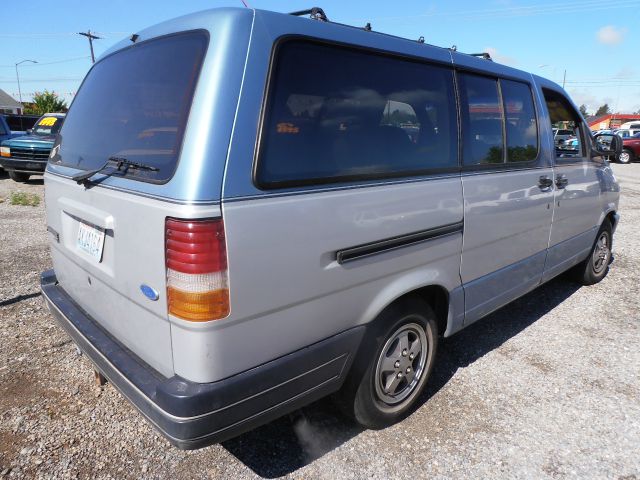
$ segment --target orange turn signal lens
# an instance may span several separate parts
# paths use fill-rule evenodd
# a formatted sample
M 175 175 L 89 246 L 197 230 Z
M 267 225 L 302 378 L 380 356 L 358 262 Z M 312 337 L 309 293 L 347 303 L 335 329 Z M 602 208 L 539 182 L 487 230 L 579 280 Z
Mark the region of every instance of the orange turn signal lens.
M 212 319 L 218 319 L 226 317 L 230 313 L 229 298 L 229 289 L 220 289 L 202 292 L 188 292 L 170 287 L 167 289 L 168 297 L 168 305 L 169 313 L 180 318 L 191 321 L 208 321 Z
M 0 147 L 0 156 L 5 157 L 10 157 L 10 147 Z

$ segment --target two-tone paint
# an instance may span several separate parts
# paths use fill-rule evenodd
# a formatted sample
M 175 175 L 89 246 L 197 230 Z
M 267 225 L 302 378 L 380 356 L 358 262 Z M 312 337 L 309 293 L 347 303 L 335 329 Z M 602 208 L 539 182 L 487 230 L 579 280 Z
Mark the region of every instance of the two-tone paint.
M 587 154 L 563 166 L 555 163 L 553 135 L 541 88 L 562 92 L 560 87 L 545 79 L 502 65 L 422 43 L 333 24 L 251 9 L 220 9 L 182 17 L 136 33 L 138 42 L 185 30 L 203 29 L 209 32 L 210 44 L 196 89 L 176 174 L 165 184 L 146 183 L 119 177 L 102 177 L 97 185 L 87 188 L 69 179 L 79 170 L 49 163 L 46 176 L 48 226 L 52 234 L 52 257 L 58 283 L 101 327 L 164 377 L 203 383 L 221 381 L 356 327 L 367 326 L 387 306 L 404 295 L 417 292 L 440 303 L 440 333 L 447 337 L 584 259 L 604 218 L 617 219 L 618 186 L 607 162 Z M 527 83 L 532 88 L 537 108 L 539 146 L 537 159 L 523 167 L 482 170 L 459 167 L 457 171 L 416 177 L 263 190 L 253 180 L 265 95 L 275 45 L 284 39 L 297 36 L 348 45 Z M 213 218 L 223 216 L 227 242 L 231 313 L 226 319 L 196 324 L 168 315 L 165 294 L 164 224 L 166 218 Z M 97 263 L 76 249 L 74 243 L 81 220 L 107 231 L 102 263 Z M 159 294 L 153 302 L 139 289 L 144 284 Z M 125 39 L 105 56 L 131 44 Z

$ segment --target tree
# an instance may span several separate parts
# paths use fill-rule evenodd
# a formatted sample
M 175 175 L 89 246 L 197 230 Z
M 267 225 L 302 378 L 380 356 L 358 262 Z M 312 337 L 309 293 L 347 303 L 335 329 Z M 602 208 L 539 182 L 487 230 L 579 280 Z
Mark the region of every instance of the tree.
M 25 113 L 30 114 L 41 115 L 50 112 L 50 113 L 59 112 L 66 112 L 68 108 L 66 102 L 59 98 L 58 94 L 46 90 L 43 92 L 38 92 L 34 94 L 32 104 L 25 107 Z
M 582 104 L 581 106 L 580 104 L 579 110 L 583 117 L 587 117 L 588 116 L 587 109 L 586 105 Z
M 609 107 L 607 103 L 603 104 L 605 105 L 600 106 L 597 110 L 595 114 L 595 116 L 605 115 L 610 113 L 610 111 Z

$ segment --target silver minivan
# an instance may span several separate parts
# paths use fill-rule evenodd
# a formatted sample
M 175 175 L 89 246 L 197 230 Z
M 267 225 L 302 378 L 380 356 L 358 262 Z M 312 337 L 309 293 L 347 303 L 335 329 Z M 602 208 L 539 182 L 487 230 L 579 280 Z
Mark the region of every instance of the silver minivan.
M 361 425 L 378 429 L 401 419 L 413 410 L 433 368 L 438 342 L 570 268 L 584 286 L 603 280 L 611 261 L 612 236 L 618 222 L 619 187 L 606 158 L 620 154 L 620 138 L 613 136 L 604 142 L 592 137 L 577 109 L 558 85 L 537 76 L 449 49 L 330 22 L 320 9 L 289 15 L 257 10 L 228 8 L 196 13 L 140 31 L 105 53 L 88 72 L 52 150 L 45 177 L 47 222 L 54 268 L 41 275 L 42 292 L 53 315 L 100 372 L 176 447 L 196 448 L 224 440 L 332 393 Z M 552 123 L 575 132 L 579 147 L 566 151 L 554 145 Z

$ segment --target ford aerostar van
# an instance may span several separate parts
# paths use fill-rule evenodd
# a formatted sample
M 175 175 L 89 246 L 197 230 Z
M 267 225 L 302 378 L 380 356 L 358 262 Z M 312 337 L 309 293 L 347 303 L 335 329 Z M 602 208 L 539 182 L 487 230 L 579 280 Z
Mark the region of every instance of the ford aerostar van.
M 414 408 L 433 368 L 438 342 L 570 268 L 585 286 L 603 280 L 611 260 L 612 236 L 618 222 L 618 185 L 606 159 L 620 153 L 620 139 L 611 135 L 605 152 L 563 90 L 549 80 L 454 50 L 329 22 L 321 9 L 289 15 L 249 9 L 217 9 L 179 18 L 136 33 L 104 54 L 87 74 L 54 145 L 45 176 L 47 220 L 54 269 L 41 274 L 42 292 L 54 316 L 101 373 L 175 446 L 195 448 L 222 441 L 330 394 L 364 427 L 380 428 L 402 419 Z M 554 145 L 552 124 L 575 132 L 578 147 L 568 151 Z

